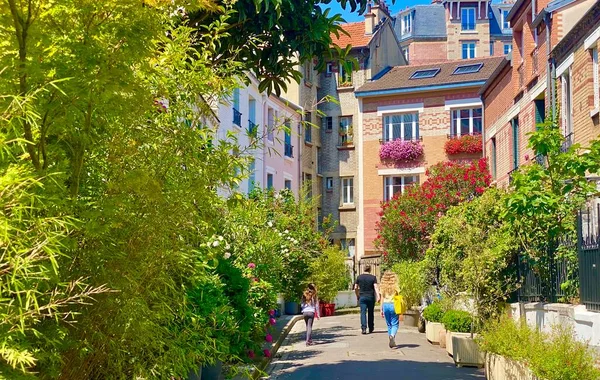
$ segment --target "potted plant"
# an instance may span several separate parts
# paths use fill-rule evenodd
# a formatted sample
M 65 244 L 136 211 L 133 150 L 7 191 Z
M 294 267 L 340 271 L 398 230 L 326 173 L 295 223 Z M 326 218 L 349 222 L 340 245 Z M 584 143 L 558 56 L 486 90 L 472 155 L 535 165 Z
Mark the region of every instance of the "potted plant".
M 402 319 L 405 326 L 411 326 L 416 327 L 419 319 L 419 311 L 417 310 L 422 298 L 426 291 L 428 286 L 427 277 L 427 264 L 422 261 L 401 261 L 393 266 L 392 270 L 398 275 L 400 293 L 406 300 L 408 308 Z
M 321 307 L 321 316 L 331 316 L 334 314 L 336 297 L 339 291 L 347 289 L 350 282 L 349 270 L 346 264 L 346 253 L 335 246 L 330 246 L 324 250 L 323 254 L 312 263 L 310 280 L 316 285 Z
M 453 358 L 457 366 L 482 366 L 484 362 L 484 357 L 473 337 L 474 337 L 473 324 L 473 316 L 468 312 L 460 310 L 451 310 L 446 312 L 442 320 L 447 331 L 446 338 L 446 347 L 447 351 Z
M 435 302 L 427 306 L 423 311 L 423 316 L 426 321 L 426 337 L 429 342 L 433 344 L 440 344 L 440 331 L 445 328 L 442 323 L 442 319 L 444 316 L 444 312 L 439 302 Z

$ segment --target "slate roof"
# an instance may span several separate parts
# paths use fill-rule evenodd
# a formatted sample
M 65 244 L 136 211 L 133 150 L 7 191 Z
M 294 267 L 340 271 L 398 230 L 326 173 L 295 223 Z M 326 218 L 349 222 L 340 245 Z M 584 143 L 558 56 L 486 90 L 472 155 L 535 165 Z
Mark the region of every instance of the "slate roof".
M 500 6 L 496 4 L 492 4 L 490 7 L 489 24 L 490 22 L 490 34 L 494 36 L 512 36 L 512 32 L 511 29 L 502 29 L 502 22 L 501 9 L 510 10 L 510 7 L 504 6 Z
M 505 59 L 504 57 L 487 57 L 475 59 L 448 61 L 432 64 L 409 66 L 398 66 L 394 67 L 387 73 L 377 80 L 373 80 L 366 83 L 355 92 L 358 97 L 362 93 L 374 91 L 418 88 L 422 90 L 432 86 L 473 82 L 484 82 L 495 72 L 498 67 Z M 459 66 L 468 65 L 482 63 L 482 67 L 478 72 L 470 74 L 453 75 L 454 70 Z M 415 71 L 431 69 L 437 68 L 441 69 L 434 78 L 410 79 Z
M 349 33 L 349 36 L 342 33 L 340 33 L 339 38 L 334 34 L 332 32 L 331 36 L 333 44 L 337 45 L 342 48 L 345 48 L 349 43 L 353 48 L 360 47 L 367 47 L 373 35 L 365 35 L 365 22 L 363 21 L 361 22 L 356 22 L 343 24 L 341 25 L 342 29 Z
M 417 5 L 410 8 L 410 11 L 414 12 L 413 25 L 413 29 L 411 34 L 403 37 L 401 34 L 401 15 L 406 14 L 406 10 L 402 11 L 395 15 L 394 29 L 399 40 L 410 38 L 443 38 L 447 37 L 445 14 L 445 9 L 443 5 L 439 4 L 433 4 L 429 5 Z

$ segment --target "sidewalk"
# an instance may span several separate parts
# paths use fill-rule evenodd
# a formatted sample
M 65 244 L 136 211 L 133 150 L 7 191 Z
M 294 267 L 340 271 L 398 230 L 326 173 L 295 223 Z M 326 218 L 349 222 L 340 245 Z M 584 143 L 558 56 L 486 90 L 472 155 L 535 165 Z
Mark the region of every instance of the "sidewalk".
M 315 322 L 313 338 L 315 345 L 307 347 L 304 342 L 305 325 L 301 320 L 296 324 L 280 348 L 278 353 L 268 368 L 269 379 L 276 380 L 329 379 L 359 380 L 400 378 L 404 380 L 472 380 L 485 378 L 481 370 L 469 368 L 456 368 L 452 360 L 443 349 L 429 344 L 425 338 L 425 334 L 419 334 L 415 328 L 401 328 L 396 338 L 397 348 L 389 349 L 387 333 L 383 319 L 376 314 L 376 328 L 373 334 L 361 335 L 358 315 L 344 315 L 324 318 Z

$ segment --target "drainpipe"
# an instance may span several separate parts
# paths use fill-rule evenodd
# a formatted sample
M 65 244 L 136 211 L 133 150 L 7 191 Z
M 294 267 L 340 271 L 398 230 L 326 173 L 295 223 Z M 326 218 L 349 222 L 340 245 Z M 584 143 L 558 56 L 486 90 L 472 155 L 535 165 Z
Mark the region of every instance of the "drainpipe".
M 551 56 L 552 47 L 551 46 L 551 35 L 552 31 L 551 18 L 551 13 L 547 13 L 544 18 L 545 23 L 547 32 L 546 33 L 547 66 L 547 91 L 549 92 L 550 98 L 551 116 L 553 120 L 556 120 L 556 90 L 554 84 L 554 80 L 556 75 L 556 71 L 554 59 Z
M 262 151 L 262 164 L 263 168 L 262 173 L 263 177 L 261 180 L 261 184 L 266 184 L 266 154 L 267 149 L 266 148 L 266 138 L 263 134 L 262 139 L 261 147 Z M 262 119 L 263 125 L 266 126 L 265 131 L 268 129 L 268 96 L 265 94 L 263 94 Z M 256 169 L 256 164 L 255 167 Z
M 482 105 L 482 153 L 482 157 L 486 159 L 486 133 L 485 112 L 485 104 L 483 94 L 480 97 L 480 98 Z

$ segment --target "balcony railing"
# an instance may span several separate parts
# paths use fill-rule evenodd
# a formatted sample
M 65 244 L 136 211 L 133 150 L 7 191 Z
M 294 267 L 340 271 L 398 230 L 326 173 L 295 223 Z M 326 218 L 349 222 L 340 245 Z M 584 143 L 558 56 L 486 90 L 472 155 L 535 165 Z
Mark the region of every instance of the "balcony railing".
M 293 156 L 293 146 L 289 143 L 285 143 L 284 146 L 284 153 L 286 157 L 288 157 L 292 158 Z
M 451 139 L 458 138 L 469 135 L 470 136 L 480 136 L 481 134 L 481 132 L 466 133 L 461 133 L 460 135 L 455 132 L 451 131 L 450 134 L 447 135 L 447 138 Z
M 567 152 L 569 148 L 573 145 L 573 133 L 571 132 L 564 137 L 564 140 L 561 146 L 561 152 L 563 153 Z
M 508 172 L 509 184 L 513 181 L 513 177 L 514 173 L 518 171 L 519 169 L 518 165 L 517 167 Z
M 397 140 L 410 141 L 423 141 L 423 139 L 420 135 L 419 137 L 411 138 L 405 138 L 403 139 L 398 137 L 396 138 L 390 138 L 386 137 L 382 139 L 379 140 L 380 144 L 383 144 L 388 142 Z
M 525 79 L 525 64 L 524 62 L 519 66 L 518 71 L 518 79 L 519 89 L 523 88 Z
M 353 143 L 353 135 L 349 133 L 344 133 L 339 135 L 339 146 L 343 146 L 352 145 Z
M 258 133 L 258 125 L 253 122 L 252 120 L 248 120 L 249 123 L 248 128 L 249 135 L 253 137 L 256 137 Z
M 536 47 L 533 51 L 531 55 L 532 71 L 532 76 L 537 76 L 539 73 L 539 68 L 538 63 L 539 65 L 538 54 L 538 48 Z
M 236 126 L 241 126 L 241 121 L 242 113 L 240 112 L 235 108 L 233 108 L 233 124 L 238 125 Z

